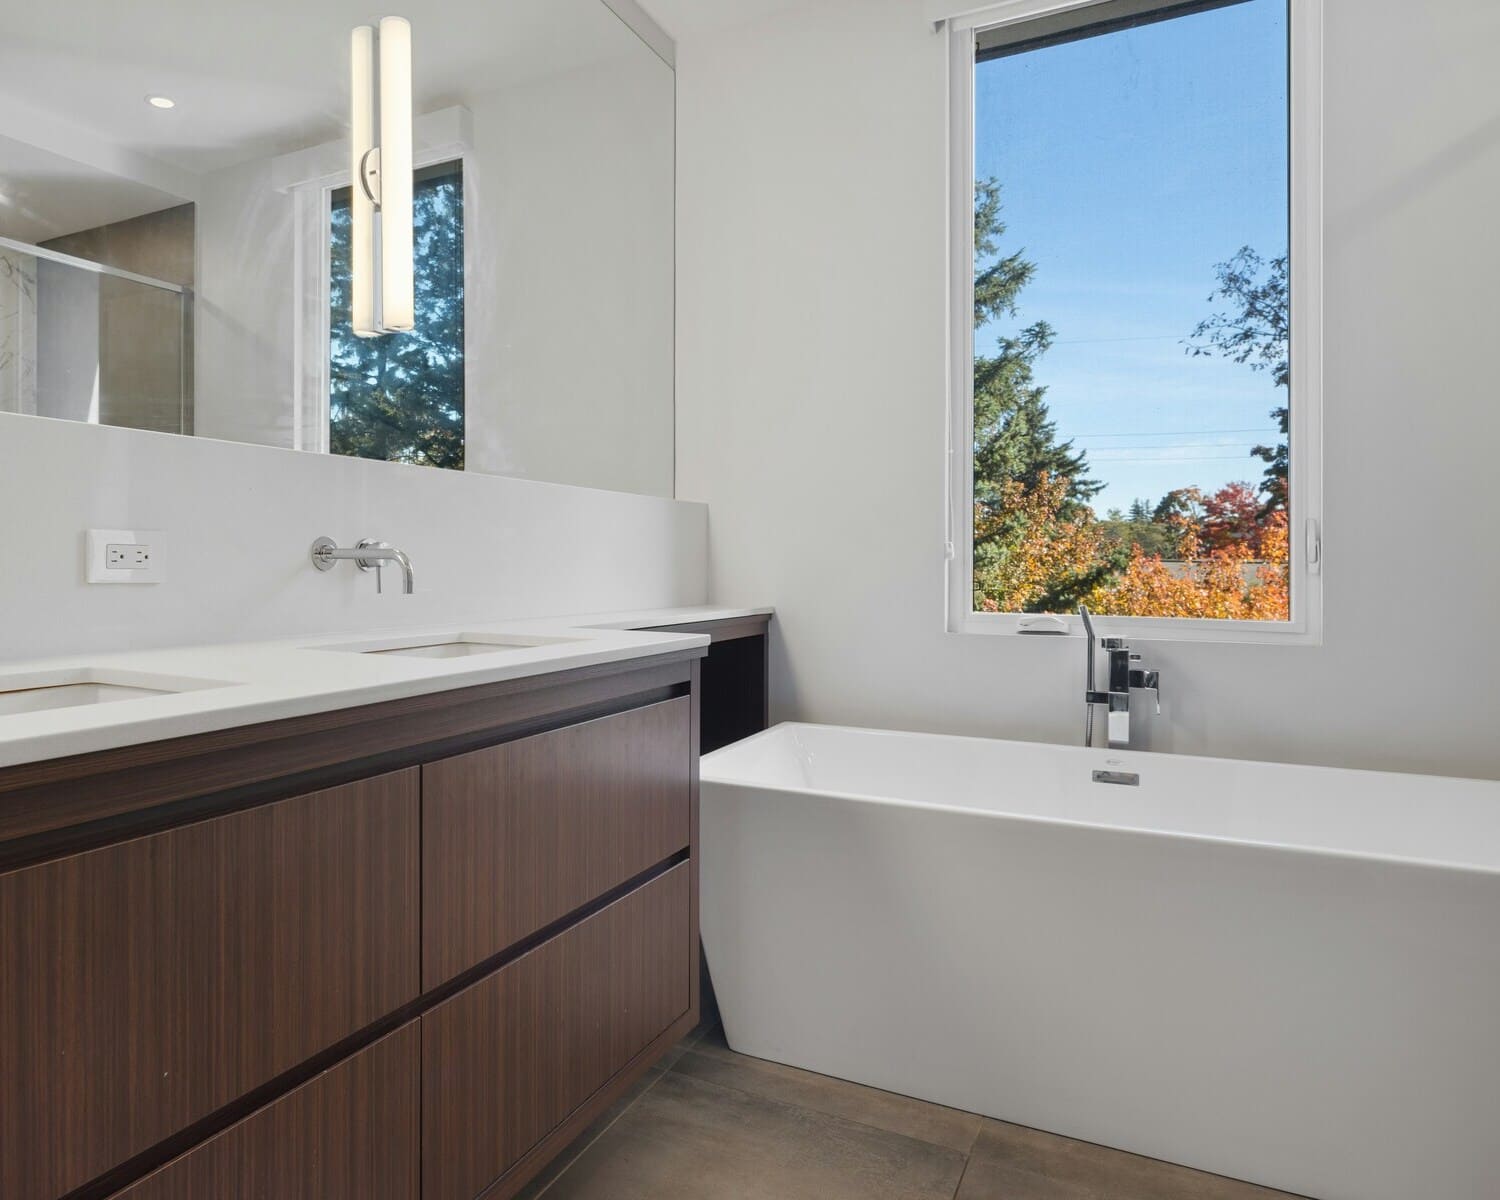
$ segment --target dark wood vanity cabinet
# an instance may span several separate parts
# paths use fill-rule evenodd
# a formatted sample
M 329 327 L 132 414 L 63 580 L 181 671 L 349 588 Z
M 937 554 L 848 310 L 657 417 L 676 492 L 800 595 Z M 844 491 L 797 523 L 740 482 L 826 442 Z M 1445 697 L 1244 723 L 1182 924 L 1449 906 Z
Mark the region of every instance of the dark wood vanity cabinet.
M 610 664 L 265 725 L 207 737 L 248 768 L 240 780 L 191 738 L 174 749 L 197 764 L 180 770 L 169 746 L 131 751 L 117 797 L 97 756 L 0 771 L 0 1196 L 7 1200 L 386 1200 L 508 1198 L 697 1020 L 699 997 L 696 830 L 699 651 L 677 651 L 637 663 Z M 101 818 L 46 827 L 45 796 Z M 181 782 L 196 777 L 224 785 L 195 794 Z M 278 778 L 266 766 L 278 760 L 301 768 Z M 7 819 L 31 835 L 6 839 Z
M 689 939 L 689 866 L 684 862 L 437 1006 L 422 1017 L 423 1200 L 468 1200 L 478 1196 L 689 1010 L 691 973 L 697 969 Z
M 419 1061 L 421 1038 L 418 1023 L 410 1022 L 118 1193 L 118 1200 L 332 1200 L 417 1200 L 420 1194 Z
M 768 728 L 770 717 L 770 616 L 766 613 L 670 626 L 671 631 L 704 633 L 711 637 L 711 645 L 701 665 L 699 683 L 701 721 L 700 750 L 704 755 Z
M 690 835 L 690 701 L 684 696 L 424 765 L 422 840 L 423 986 L 434 987 L 543 928 L 688 847 Z
M 20 1200 L 64 1195 L 413 1000 L 418 992 L 418 772 L 409 769 L 103 847 L 0 876 L 0 1147 L 0 1196 Z

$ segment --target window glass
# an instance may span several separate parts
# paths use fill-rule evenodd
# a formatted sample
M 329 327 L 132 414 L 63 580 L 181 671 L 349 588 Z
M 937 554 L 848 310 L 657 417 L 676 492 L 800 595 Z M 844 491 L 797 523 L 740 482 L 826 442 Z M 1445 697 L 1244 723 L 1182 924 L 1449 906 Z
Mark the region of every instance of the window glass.
M 413 185 L 415 330 L 367 338 L 355 337 L 351 325 L 351 201 L 348 187 L 333 192 L 330 228 L 330 449 L 335 453 L 366 458 L 460 469 L 464 467 L 464 241 L 462 165 L 456 161 L 418 171 Z
M 973 608 L 979 612 L 1068 612 L 1084 601 L 1099 614 L 1285 621 L 1292 615 L 1288 535 L 1291 378 L 1289 267 L 1287 0 L 1242 0 L 1147 11 L 1140 2 L 1097 5 L 1061 25 L 1032 22 L 978 36 L 975 72 L 975 171 Z

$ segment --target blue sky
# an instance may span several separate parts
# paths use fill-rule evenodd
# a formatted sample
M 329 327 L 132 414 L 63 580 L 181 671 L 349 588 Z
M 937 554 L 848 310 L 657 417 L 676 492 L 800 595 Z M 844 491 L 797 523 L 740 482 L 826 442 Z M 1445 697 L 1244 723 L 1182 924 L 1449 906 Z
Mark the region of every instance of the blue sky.
M 1216 357 L 1189 358 L 1183 348 L 1197 322 L 1212 312 L 1213 266 L 1247 243 L 1268 259 L 1285 252 L 1287 237 L 1286 46 L 1285 0 L 1249 2 L 982 63 L 976 70 L 976 175 L 1002 183 L 1003 253 L 1022 247 L 1037 271 L 1022 297 L 1018 318 L 977 331 L 976 352 L 992 350 L 995 333 L 1045 319 L 1058 339 L 1036 368 L 1059 432 L 1089 451 L 1093 477 L 1109 485 L 1094 502 L 1099 513 L 1192 484 L 1211 490 L 1234 479 L 1258 483 L 1264 465 L 1249 456 L 1250 445 L 1277 439 L 1269 413 L 1283 398 L 1266 374 Z

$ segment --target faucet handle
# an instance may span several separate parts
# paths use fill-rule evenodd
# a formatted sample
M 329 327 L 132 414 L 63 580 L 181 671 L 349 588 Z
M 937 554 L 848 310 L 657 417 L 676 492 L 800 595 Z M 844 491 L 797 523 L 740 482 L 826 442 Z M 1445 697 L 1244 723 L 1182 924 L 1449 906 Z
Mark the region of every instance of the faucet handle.
M 1153 669 L 1145 669 L 1133 666 L 1129 673 L 1129 684 L 1132 689 L 1152 691 L 1157 715 L 1161 713 L 1160 671 Z M 1132 662 L 1139 662 L 1139 655 L 1131 655 Z
M 356 565 L 360 571 L 367 572 L 372 571 L 376 574 L 377 594 L 383 594 L 383 574 L 384 558 L 370 556 L 356 558 Z M 356 550 L 361 551 L 379 550 L 384 551 L 390 549 L 389 544 L 377 539 L 366 538 L 360 540 L 356 545 Z

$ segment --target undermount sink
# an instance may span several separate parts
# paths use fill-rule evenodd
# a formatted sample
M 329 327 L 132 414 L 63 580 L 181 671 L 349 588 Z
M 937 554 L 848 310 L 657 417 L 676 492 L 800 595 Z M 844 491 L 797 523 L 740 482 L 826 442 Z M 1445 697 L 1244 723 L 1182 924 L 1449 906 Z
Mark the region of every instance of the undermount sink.
M 113 672 L 99 672 L 84 668 L 26 677 L 24 682 L 0 680 L 0 716 L 4 716 L 156 697 L 227 685 L 216 681 L 194 680 Z
M 536 643 L 522 643 L 506 644 L 457 641 L 436 644 L 366 651 L 364 653 L 389 656 L 429 658 L 435 659 L 464 657 L 533 647 Z
M 434 659 L 458 658 L 535 649 L 539 647 L 583 641 L 578 638 L 510 635 L 455 634 L 421 639 L 406 639 L 393 645 L 390 640 L 373 643 L 328 647 L 324 649 L 369 655 Z

